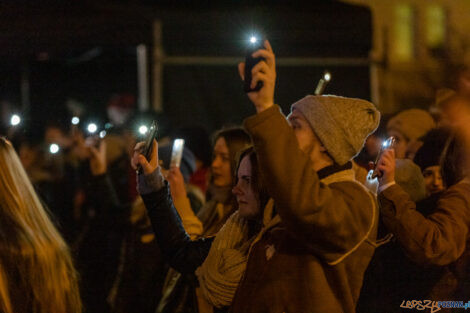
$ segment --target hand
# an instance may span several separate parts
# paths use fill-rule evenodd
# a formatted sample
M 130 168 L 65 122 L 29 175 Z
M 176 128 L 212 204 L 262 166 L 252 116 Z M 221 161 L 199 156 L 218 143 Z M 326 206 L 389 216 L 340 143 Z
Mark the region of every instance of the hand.
M 181 197 L 185 197 L 187 193 L 186 192 L 184 180 L 183 176 L 179 168 L 177 167 L 172 167 L 167 173 L 166 178 L 170 185 L 170 191 L 173 198 L 174 199 Z
M 107 168 L 106 159 L 106 142 L 103 140 L 101 140 L 98 149 L 96 147 L 92 146 L 88 147 L 88 148 L 90 155 L 90 161 L 89 159 L 90 168 L 92 175 L 95 176 L 101 175 L 106 173 Z
M 139 165 L 141 166 L 145 174 L 150 174 L 157 168 L 159 163 L 158 158 L 158 142 L 154 139 L 153 141 L 151 154 L 150 161 L 147 160 L 144 155 L 141 154 L 142 150 L 145 145 L 145 142 L 139 142 L 135 147 L 133 156 L 131 160 L 131 165 L 136 171 Z
M 258 114 L 274 105 L 274 92 L 276 76 L 275 63 L 275 57 L 270 44 L 267 40 L 263 43 L 266 49 L 261 49 L 253 53 L 252 56 L 256 58 L 261 57 L 265 59 L 257 63 L 252 70 L 252 77 L 251 88 L 255 88 L 259 80 L 263 82 L 263 87 L 258 91 L 252 91 L 247 94 L 249 98 L 255 106 Z M 240 77 L 244 80 L 245 63 L 241 62 L 238 66 Z
M 394 149 L 387 149 L 383 151 L 383 152 L 379 160 L 376 168 L 379 173 L 379 187 L 389 183 L 393 182 L 395 179 L 395 153 Z

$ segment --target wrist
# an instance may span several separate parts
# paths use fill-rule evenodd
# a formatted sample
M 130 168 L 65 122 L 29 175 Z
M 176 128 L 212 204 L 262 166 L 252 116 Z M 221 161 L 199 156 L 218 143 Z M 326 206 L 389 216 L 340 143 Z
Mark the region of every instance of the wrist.
M 266 102 L 268 103 L 264 103 L 255 105 L 257 113 L 260 113 L 272 107 L 273 105 L 274 107 L 274 102 Z

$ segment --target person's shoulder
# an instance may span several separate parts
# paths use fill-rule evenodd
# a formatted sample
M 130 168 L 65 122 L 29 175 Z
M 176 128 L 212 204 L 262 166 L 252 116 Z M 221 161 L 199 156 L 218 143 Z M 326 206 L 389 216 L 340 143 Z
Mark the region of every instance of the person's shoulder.
M 345 181 L 335 182 L 329 185 L 334 192 L 336 197 L 342 195 L 343 197 L 348 199 L 353 200 L 353 203 L 360 203 L 362 206 L 365 202 L 370 204 L 375 203 L 375 197 L 365 186 L 360 183 L 356 181 L 350 180 Z
M 465 198 L 467 202 L 470 202 L 470 180 L 464 179 L 458 183 L 448 188 L 443 194 L 442 198 L 447 198 L 456 196 Z

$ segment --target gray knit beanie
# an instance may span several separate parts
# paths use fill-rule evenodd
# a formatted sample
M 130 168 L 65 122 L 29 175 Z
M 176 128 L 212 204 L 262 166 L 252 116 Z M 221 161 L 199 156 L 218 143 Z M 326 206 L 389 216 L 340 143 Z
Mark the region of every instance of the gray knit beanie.
M 291 111 L 296 110 L 302 113 L 325 148 L 336 163 L 343 165 L 353 158 L 362 148 L 366 139 L 378 126 L 380 119 L 380 114 L 373 104 L 365 100 L 353 98 L 349 98 L 331 95 L 314 96 L 309 95 L 291 105 Z

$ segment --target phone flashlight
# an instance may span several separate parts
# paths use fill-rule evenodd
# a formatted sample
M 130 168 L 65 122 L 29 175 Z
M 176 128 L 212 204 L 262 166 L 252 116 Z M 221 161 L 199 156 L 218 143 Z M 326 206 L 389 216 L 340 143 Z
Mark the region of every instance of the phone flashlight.
M 144 125 L 141 125 L 139 128 L 139 132 L 140 134 L 145 135 L 148 131 L 148 127 Z
M 78 125 L 80 122 L 80 118 L 76 116 L 74 116 L 73 118 L 72 116 L 71 123 L 74 125 Z
M 87 130 L 90 134 L 92 134 L 96 132 L 98 128 L 96 124 L 94 123 L 90 123 L 89 125 L 88 123 Z
M 330 72 L 329 71 L 325 71 L 322 78 L 319 81 L 315 90 L 315 95 L 322 95 L 324 92 L 328 83 L 329 83 L 332 77 Z
M 60 148 L 59 145 L 58 145 L 54 143 L 52 143 L 49 147 L 49 151 L 51 154 L 55 154 L 59 152 Z
M 20 124 L 21 120 L 20 116 L 16 114 L 15 114 L 11 116 L 10 123 L 12 126 L 16 126 Z

